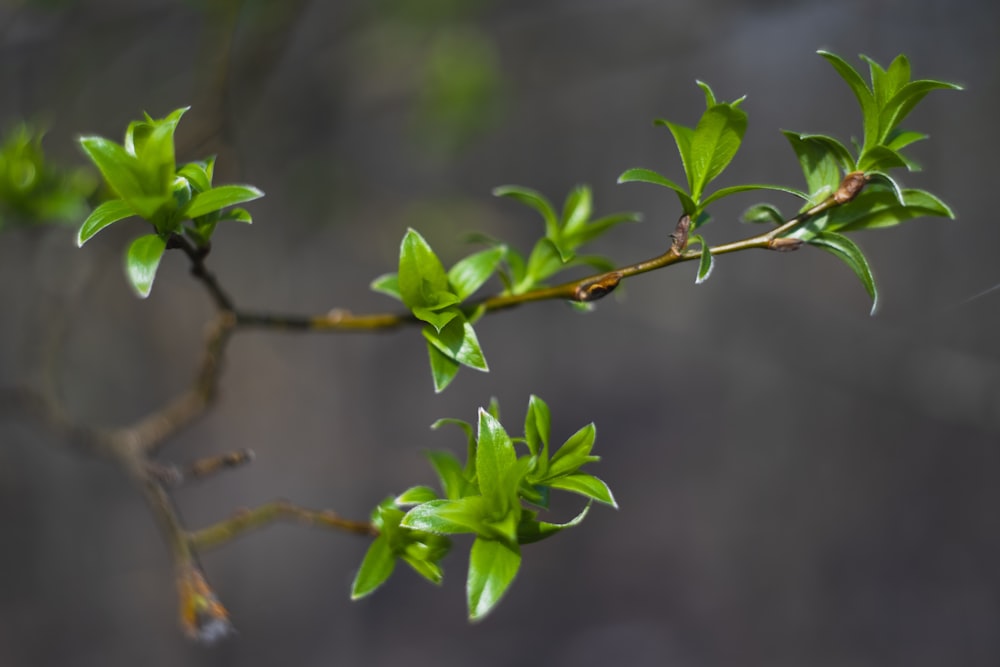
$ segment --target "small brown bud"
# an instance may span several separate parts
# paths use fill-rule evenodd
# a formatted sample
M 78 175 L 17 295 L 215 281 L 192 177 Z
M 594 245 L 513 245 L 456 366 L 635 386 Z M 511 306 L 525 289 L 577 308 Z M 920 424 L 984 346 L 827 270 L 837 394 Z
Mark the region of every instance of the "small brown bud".
M 802 240 L 794 238 L 782 237 L 772 239 L 769 243 L 768 248 L 775 251 L 782 252 L 788 252 L 796 250 L 803 244 Z
M 622 275 L 616 272 L 601 276 L 593 280 L 583 283 L 576 288 L 574 295 L 574 300 L 581 302 L 588 302 L 595 301 L 605 296 L 613 291 L 619 285 Z
M 671 254 L 680 255 L 686 248 L 688 243 L 688 239 L 691 227 L 691 219 L 689 215 L 685 214 L 678 221 L 674 232 L 671 236 L 672 241 L 670 249 Z
M 844 178 L 834 196 L 834 201 L 839 204 L 844 204 L 854 199 L 861 191 L 867 183 L 867 177 L 863 172 L 857 171 L 847 174 Z

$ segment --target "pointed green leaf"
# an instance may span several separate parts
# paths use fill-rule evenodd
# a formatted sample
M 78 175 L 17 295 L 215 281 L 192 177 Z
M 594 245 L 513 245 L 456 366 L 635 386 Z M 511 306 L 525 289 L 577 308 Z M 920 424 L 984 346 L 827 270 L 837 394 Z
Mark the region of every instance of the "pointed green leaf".
M 858 170 L 866 172 L 885 172 L 895 168 L 907 168 L 907 162 L 898 152 L 882 145 L 877 145 L 867 150 L 860 156 L 858 164 Z
M 705 99 L 705 105 L 706 109 L 710 108 L 718 104 L 716 96 L 708 83 L 700 80 L 696 80 L 696 85 L 704 91 Z
M 137 238 L 128 248 L 126 256 L 126 272 L 129 280 L 138 295 L 142 298 L 146 298 L 149 294 L 159 264 L 166 247 L 164 239 L 154 233 Z
M 441 352 L 437 346 L 428 341 L 427 346 L 432 377 L 434 384 L 435 392 L 440 393 L 451 383 L 461 366 L 457 361 Z
M 690 215 L 694 215 L 698 208 L 691 196 L 683 187 L 677 184 L 658 173 L 652 170 L 641 168 L 633 168 L 626 171 L 619 176 L 618 183 L 637 182 L 642 182 L 660 185 L 668 188 L 672 190 L 677 194 L 684 212 Z
M 189 181 L 196 192 L 204 192 L 211 189 L 211 170 L 208 162 L 193 162 L 184 165 L 177 170 L 177 174 Z
M 539 541 L 571 527 L 578 525 L 588 514 L 591 505 L 589 502 L 578 515 L 566 523 L 560 524 L 536 521 L 534 512 L 525 512 L 518 527 L 518 542 L 523 545 Z
M 464 258 L 455 264 L 448 272 L 448 278 L 451 288 L 461 302 L 477 291 L 496 270 L 506 253 L 506 246 L 500 245 L 479 252 Z
M 865 190 L 861 195 L 848 205 L 834 209 L 829 216 L 829 231 L 851 232 L 861 230 L 894 226 L 904 221 L 920 217 L 931 216 L 954 218 L 954 213 L 945 203 L 929 192 L 915 189 L 902 189 L 902 196 L 905 206 L 899 205 L 896 195 L 888 191 L 873 190 Z
M 594 424 L 590 423 L 579 430 L 566 441 L 555 453 L 550 460 L 547 479 L 553 479 L 559 476 L 574 472 L 581 466 L 598 459 L 590 455 L 596 436 L 596 428 Z
M 700 284 L 708 280 L 714 266 L 714 257 L 708 244 L 701 235 L 692 235 L 688 244 L 699 243 L 701 247 L 701 252 L 696 280 L 696 284 Z
M 877 291 L 872 273 L 866 258 L 858 246 L 847 237 L 840 234 L 829 232 L 821 232 L 807 242 L 811 244 L 823 248 L 846 263 L 858 277 L 861 281 L 872 300 L 871 315 L 875 313 L 878 304 L 877 297 Z
M 456 308 L 450 308 L 443 310 L 415 306 L 411 309 L 415 317 L 420 320 L 426 322 L 433 327 L 436 332 L 443 330 L 446 326 L 457 318 L 461 318 L 461 312 Z M 457 303 L 457 297 L 455 299 Z
M 197 194 L 191 199 L 184 212 L 187 217 L 194 218 L 237 204 L 253 200 L 264 196 L 263 192 L 253 186 L 243 185 L 222 185 Z
M 429 452 L 427 455 L 439 478 L 446 499 L 454 500 L 468 495 L 467 491 L 474 490 L 464 476 L 462 464 L 449 452 Z
M 779 209 L 770 204 L 765 203 L 761 203 L 750 207 L 742 214 L 741 221 L 751 223 L 770 223 L 779 226 L 785 222 L 784 218 Z
M 388 273 L 378 277 L 371 282 L 370 287 L 372 290 L 386 295 L 396 299 L 402 301 L 402 297 L 399 290 L 398 275 L 395 273 Z
M 398 283 L 401 296 L 405 305 L 411 309 L 415 307 L 432 307 L 438 304 L 439 294 L 448 292 L 448 278 L 443 266 L 429 245 L 419 233 L 409 228 L 401 243 L 398 277 Z
M 416 505 L 433 500 L 439 499 L 435 491 L 429 487 L 425 486 L 415 486 L 408 489 L 395 498 L 395 505 L 402 507 Z
M 592 194 L 589 186 L 581 185 L 574 188 L 567 197 L 563 208 L 561 235 L 571 234 L 580 228 L 590 219 L 592 212 Z
M 702 202 L 702 208 L 706 207 L 710 204 L 725 197 L 744 192 L 762 190 L 776 191 L 790 194 L 805 200 L 810 199 L 804 192 L 784 186 L 767 184 L 744 184 L 719 189 L 707 197 Z
M 783 131 L 797 157 L 806 180 L 809 196 L 806 198 L 809 206 L 814 206 L 838 190 L 842 178 L 843 157 L 835 146 L 839 145 L 839 141 L 833 144 L 817 137 L 788 131 Z
M 516 575 L 521 563 L 521 556 L 518 549 L 498 541 L 477 538 L 473 544 L 470 554 L 470 562 L 467 583 L 467 596 L 470 621 L 479 621 L 492 611 L 508 589 Z
M 932 80 L 920 80 L 907 83 L 890 99 L 882 110 L 880 120 L 883 130 L 883 138 L 899 125 L 903 120 L 928 93 L 934 90 L 962 90 L 961 86 L 947 82 Z
M 400 523 L 401 527 L 437 534 L 449 534 L 480 533 L 488 531 L 484 523 L 484 500 L 482 496 L 469 496 L 457 499 L 446 499 L 434 500 L 417 505 L 407 512 Z
M 85 152 L 101 173 L 110 188 L 120 197 L 127 200 L 145 194 L 142 187 L 139 174 L 139 164 L 135 157 L 127 153 L 122 146 L 114 142 L 98 136 L 83 136 L 78 139 Z
M 439 332 L 427 327 L 422 330 L 424 337 L 440 352 L 463 365 L 485 372 L 489 370 L 481 348 L 472 325 L 459 315 L 444 326 Z
M 440 566 L 435 562 L 414 558 L 404 553 L 401 557 L 415 572 L 435 585 L 440 585 L 443 580 L 443 572 Z
M 78 247 L 82 247 L 84 243 L 104 228 L 115 222 L 135 215 L 134 209 L 123 199 L 114 199 L 103 203 L 93 210 L 84 222 L 78 231 L 77 242 Z
M 872 92 L 858 72 L 841 57 L 830 52 L 819 50 L 818 54 L 829 62 L 837 72 L 847 83 L 856 97 L 862 110 L 864 122 L 864 143 L 862 152 L 872 146 L 876 145 L 879 141 L 879 110 Z
M 720 175 L 732 160 L 739 148 L 747 127 L 747 114 L 731 104 L 718 104 L 706 110 L 695 129 L 691 141 L 691 168 L 692 174 L 691 199 L 699 201 L 706 185 Z
M 878 186 L 882 186 L 889 189 L 895 196 L 898 203 L 904 206 L 906 204 L 902 190 L 898 183 L 889 174 L 879 171 L 874 171 L 866 174 L 868 181 L 867 188 L 872 189 Z
M 250 214 L 245 208 L 235 207 L 219 213 L 219 221 L 230 221 L 241 222 L 247 224 L 252 224 L 252 218 Z
M 385 582 L 393 572 L 395 565 L 395 558 L 389 546 L 388 541 L 384 536 L 379 536 L 371 544 L 353 581 L 351 596 L 351 600 L 357 600 L 368 595 L 373 592 Z
M 511 185 L 497 187 L 493 191 L 494 196 L 512 198 L 532 208 L 542 215 L 545 223 L 547 237 L 554 239 L 558 237 L 558 218 L 552 206 L 547 199 L 538 192 L 532 189 Z
M 601 480 L 595 476 L 579 472 L 553 479 L 549 484 L 552 488 L 556 488 L 575 493 L 608 505 L 617 509 L 617 504 L 608 486 Z
M 525 420 L 525 440 L 532 455 L 540 457 L 540 461 L 547 469 L 549 442 L 551 423 L 550 410 L 545 402 L 539 397 L 531 394 Z
M 682 163 L 688 183 L 688 191 L 694 192 L 694 176 L 691 152 L 691 144 L 694 134 L 694 128 L 670 122 L 664 119 L 657 119 L 653 124 L 665 126 L 669 129 L 674 139 L 677 149 L 682 161 Z M 623 182 L 620 178 L 619 182 Z
M 516 456 L 512 441 L 498 420 L 485 410 L 480 408 L 479 413 L 476 459 L 476 472 L 479 485 L 483 495 L 492 508 L 504 505 L 506 492 L 502 485 L 506 472 L 516 463 Z

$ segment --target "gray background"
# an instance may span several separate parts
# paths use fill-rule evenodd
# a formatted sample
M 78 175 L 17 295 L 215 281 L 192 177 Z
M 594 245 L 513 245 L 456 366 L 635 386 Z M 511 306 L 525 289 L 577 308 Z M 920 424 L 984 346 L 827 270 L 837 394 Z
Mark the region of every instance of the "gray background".
M 937 192 L 958 211 L 958 221 L 923 220 L 861 237 L 882 286 L 882 309 L 871 319 L 864 291 L 846 268 L 819 251 L 723 256 L 709 282 L 696 287 L 690 264 L 638 278 L 585 317 L 559 304 L 536 304 L 488 318 L 478 327 L 492 373 L 462 372 L 447 392 L 434 396 L 418 332 L 348 337 L 242 332 L 232 343 L 217 409 L 169 444 L 164 458 L 179 461 L 241 447 L 257 450 L 256 464 L 176 493 L 185 521 L 196 527 L 278 496 L 362 518 L 383 496 L 432 479 L 423 450 L 464 447 L 459 433 L 427 430 L 438 416 L 468 418 L 495 395 L 514 431 L 532 391 L 550 402 L 556 438 L 596 420 L 601 474 L 615 490 L 622 509 L 596 508 L 581 527 L 527 549 L 518 581 L 492 618 L 472 627 L 464 620 L 465 541 L 459 540 L 440 591 L 402 570 L 372 598 L 351 604 L 347 591 L 366 544 L 349 536 L 278 525 L 203 557 L 204 566 L 241 634 L 210 650 L 191 644 L 178 631 L 169 556 L 139 497 L 115 469 L 65 451 L 58 440 L 28 423 L 0 422 L 0 665 L 719 665 L 996 665 L 1000 660 L 1000 528 L 994 518 L 1000 494 L 999 292 L 960 306 L 963 299 L 998 282 L 995 129 L 1000 73 L 1000 10 L 994 1 L 552 1 L 479 3 L 447 24 L 486 38 L 495 50 L 501 89 L 485 130 L 456 150 L 440 150 L 420 139 L 414 113 L 421 103 L 420 54 L 443 24 L 416 21 L 388 3 L 334 2 L 251 3 L 242 12 L 225 85 L 214 82 L 218 22 L 196 2 L 123 1 L 0 4 L 0 122 L 38 116 L 49 123 L 48 151 L 54 158 L 82 164 L 71 137 L 83 131 L 118 138 L 129 118 L 192 104 L 179 138 L 212 137 L 182 159 L 219 152 L 219 179 L 254 183 L 268 195 L 251 206 L 256 224 L 220 228 L 211 264 L 242 306 L 296 312 L 392 310 L 392 302 L 367 290 L 369 279 L 393 268 L 402 231 L 415 224 L 448 261 L 460 257 L 462 232 L 482 230 L 526 247 L 542 227 L 530 212 L 488 194 L 499 183 L 524 183 L 559 201 L 576 182 L 593 184 L 598 213 L 638 209 L 647 220 L 614 234 L 596 248 L 625 263 L 660 252 L 678 212 L 674 196 L 653 186 L 614 184 L 623 169 L 643 165 L 681 179 L 671 139 L 654 117 L 694 123 L 703 100 L 693 80 L 708 80 L 724 100 L 747 93 L 750 127 L 743 150 L 721 182 L 801 180 L 780 128 L 849 135 L 860 128 L 853 96 L 814 50 L 869 54 L 884 63 L 905 51 L 919 76 L 960 80 L 968 91 L 931 95 L 907 124 L 933 136 L 911 151 L 927 168 L 902 180 Z M 37 383 L 47 334 L 64 322 L 71 332 L 58 354 L 60 385 L 72 412 L 94 424 L 126 424 L 183 389 L 193 372 L 210 304 L 178 256 L 167 257 L 149 301 L 134 299 L 121 275 L 121 252 L 141 227 L 121 223 L 77 252 L 70 231 L 12 231 L 0 237 L 0 385 Z M 718 205 L 708 239 L 721 243 L 749 232 L 735 217 L 758 196 Z M 566 501 L 556 515 L 570 517 L 579 505 Z

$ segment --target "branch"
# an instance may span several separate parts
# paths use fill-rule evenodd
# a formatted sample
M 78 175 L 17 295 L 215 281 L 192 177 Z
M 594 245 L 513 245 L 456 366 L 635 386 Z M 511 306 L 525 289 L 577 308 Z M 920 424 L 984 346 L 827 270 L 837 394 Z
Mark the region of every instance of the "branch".
M 285 500 L 276 500 L 251 510 L 241 510 L 228 519 L 198 531 L 188 533 L 187 538 L 191 548 L 197 551 L 219 547 L 246 533 L 257 530 L 277 521 L 286 521 L 341 531 L 359 535 L 374 537 L 378 535 L 378 530 L 369 522 L 346 520 L 330 510 L 311 510 L 299 507 Z

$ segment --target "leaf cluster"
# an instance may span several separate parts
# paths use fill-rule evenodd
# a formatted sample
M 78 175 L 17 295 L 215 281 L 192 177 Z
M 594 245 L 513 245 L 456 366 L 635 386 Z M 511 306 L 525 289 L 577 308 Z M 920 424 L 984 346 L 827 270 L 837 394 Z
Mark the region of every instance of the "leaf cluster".
M 128 124 L 123 145 L 99 136 L 82 136 L 79 140 L 85 153 L 100 171 L 114 196 L 96 208 L 79 229 L 77 242 L 80 247 L 105 227 L 126 218 L 139 217 L 152 225 L 153 232 L 135 239 L 126 252 L 126 274 L 135 291 L 142 297 L 148 296 L 160 261 L 171 236 L 181 235 L 206 252 L 217 223 L 226 219 L 249 223 L 252 219 L 246 209 L 230 207 L 264 196 L 261 191 L 250 185 L 212 186 L 214 158 L 185 164 L 178 168 L 175 159 L 174 134 L 179 121 L 188 108 L 180 108 L 160 120 L 148 116 Z
M 97 182 L 90 171 L 82 169 L 61 169 L 47 160 L 42 145 L 44 131 L 22 122 L 12 129 L 0 144 L 0 228 L 6 225 L 34 225 L 54 223 L 75 223 L 86 214 L 87 198 L 96 190 Z
M 417 572 L 435 584 L 441 581 L 440 560 L 448 550 L 445 536 L 470 533 L 475 536 L 471 549 L 466 589 L 470 620 L 479 620 L 494 608 L 511 584 L 521 564 L 521 545 L 542 540 L 584 520 L 590 504 L 571 521 L 560 524 L 538 520 L 539 509 L 548 508 L 551 489 L 564 490 L 616 508 L 617 504 L 605 482 L 579 468 L 600 458 L 591 454 L 596 433 L 593 423 L 581 428 L 554 451 L 550 450 L 551 417 L 547 404 L 535 395 L 530 398 L 522 438 L 511 438 L 499 420 L 499 411 L 495 402 L 487 409 L 479 409 L 477 426 L 460 420 L 448 419 L 436 421 L 434 429 L 447 424 L 459 426 L 467 435 L 468 455 L 464 465 L 450 452 L 433 452 L 428 455 L 440 481 L 441 493 L 427 486 L 412 487 L 395 498 L 383 502 L 372 514 L 382 533 L 370 547 L 356 576 L 352 595 L 356 598 L 371 593 L 391 575 L 397 558 L 405 561 Z

